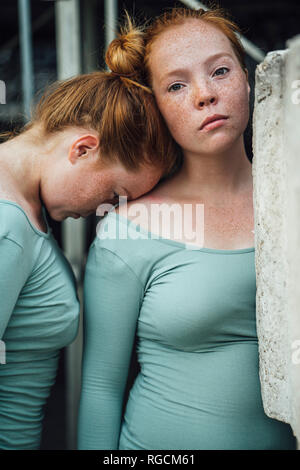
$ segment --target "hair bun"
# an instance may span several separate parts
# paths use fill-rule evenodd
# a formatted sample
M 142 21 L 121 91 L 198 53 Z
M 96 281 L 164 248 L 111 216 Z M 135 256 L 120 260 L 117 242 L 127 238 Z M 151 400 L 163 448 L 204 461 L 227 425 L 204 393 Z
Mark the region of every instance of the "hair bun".
M 144 35 L 141 29 L 135 26 L 127 14 L 127 23 L 121 30 L 116 39 L 113 40 L 108 47 L 105 56 L 105 61 L 107 65 L 112 72 L 121 76 L 131 76 L 138 75 L 143 65 L 144 59 Z

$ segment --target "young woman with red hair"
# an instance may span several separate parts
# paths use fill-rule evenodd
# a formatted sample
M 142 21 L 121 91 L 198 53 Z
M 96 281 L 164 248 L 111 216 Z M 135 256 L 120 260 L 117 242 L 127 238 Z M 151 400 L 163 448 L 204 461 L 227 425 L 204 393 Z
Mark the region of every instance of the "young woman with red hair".
M 139 50 L 144 50 L 144 59 L 130 74 L 130 78 L 148 87 L 153 94 L 166 123 L 183 156 L 182 164 L 175 174 L 162 181 L 148 194 L 105 217 L 90 251 L 85 275 L 85 345 L 83 361 L 82 391 L 79 414 L 79 449 L 120 449 L 124 450 L 183 449 L 295 449 L 295 440 L 289 425 L 269 418 L 264 412 L 260 389 L 255 309 L 256 292 L 252 179 L 251 164 L 246 154 L 243 136 L 249 117 L 249 87 L 243 49 L 237 36 L 238 27 L 218 8 L 209 11 L 175 8 L 165 13 L 144 28 L 136 28 L 130 21 L 110 50 L 109 65 L 116 74 L 125 56 L 138 46 L 130 40 L 134 32 L 140 37 Z M 204 226 L 197 226 L 191 216 L 182 218 L 181 239 L 166 234 L 171 227 L 166 208 L 179 207 L 184 214 L 186 204 L 195 209 L 198 203 L 204 205 Z M 137 354 L 140 370 L 131 389 L 123 417 L 122 408 L 135 332 L 137 336 Z M 152 223 L 152 209 L 156 204 L 164 206 L 162 225 Z M 187 233 L 204 231 L 204 244 L 191 242 Z M 120 228 L 120 237 L 109 236 L 116 225 Z M 139 224 L 134 223 L 134 210 L 140 210 Z
M 1 345 L 5 344 L 5 364 L 0 364 L 0 449 L 38 449 L 40 445 L 44 405 L 55 380 L 60 349 L 73 341 L 77 333 L 79 317 L 79 307 L 73 273 L 52 235 L 45 216 L 45 207 L 54 220 L 61 221 L 69 217 L 85 217 L 94 212 L 101 203 L 116 203 L 119 195 L 134 199 L 149 191 L 164 176 L 170 173 L 175 161 L 172 139 L 159 113 L 153 96 L 141 86 L 128 82 L 109 72 L 95 72 L 56 83 L 49 88 L 38 104 L 34 117 L 21 133 L 0 145 L 0 292 L 1 296 L 0 319 L 0 333 Z

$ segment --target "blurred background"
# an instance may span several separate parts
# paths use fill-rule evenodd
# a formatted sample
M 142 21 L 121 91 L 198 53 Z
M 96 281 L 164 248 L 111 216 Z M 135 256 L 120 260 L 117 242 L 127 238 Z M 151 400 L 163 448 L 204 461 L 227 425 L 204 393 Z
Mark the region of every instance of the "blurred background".
M 63 79 L 75 75 L 92 71 L 104 67 L 104 52 L 107 45 L 113 38 L 126 9 L 131 14 L 140 21 L 153 17 L 174 6 L 207 7 L 208 2 L 159 0 L 0 0 L 0 83 L 5 85 L 5 96 L 2 89 L 0 104 L 0 131 L 4 131 L 19 128 L 30 118 L 30 108 L 38 99 L 45 87 L 56 79 Z M 240 27 L 247 54 L 246 59 L 251 90 L 251 115 L 253 110 L 255 68 L 269 51 L 285 49 L 287 40 L 300 33 L 300 0 L 219 0 L 217 4 L 227 10 Z M 76 449 L 76 425 L 78 401 L 80 389 L 81 348 L 82 328 L 77 340 L 70 346 L 62 351 L 57 379 L 46 407 L 42 443 L 42 449 Z M 95 235 L 96 217 L 92 216 L 85 220 L 68 220 L 60 224 L 48 218 L 55 237 L 71 263 L 78 281 L 80 296 L 86 256 L 89 246 Z M 248 157 L 252 161 L 252 119 L 250 119 L 245 135 L 245 141 Z M 134 350 L 124 405 L 125 406 L 129 390 L 138 370 L 136 358 Z

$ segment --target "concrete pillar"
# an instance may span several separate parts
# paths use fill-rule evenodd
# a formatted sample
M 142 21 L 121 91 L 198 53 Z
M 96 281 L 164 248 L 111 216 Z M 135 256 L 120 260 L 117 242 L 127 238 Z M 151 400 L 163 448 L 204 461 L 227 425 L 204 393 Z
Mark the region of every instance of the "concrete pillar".
M 255 98 L 253 120 L 253 161 L 252 165 L 253 177 L 255 224 L 255 234 L 257 290 L 256 305 L 257 329 L 259 340 L 260 366 L 260 375 L 262 383 L 262 396 L 266 413 L 271 417 L 287 421 L 289 416 L 288 406 L 287 375 L 287 352 L 284 348 L 287 343 L 287 323 L 285 307 L 287 267 L 285 242 L 286 224 L 285 196 L 286 192 L 286 162 L 284 155 L 282 130 L 284 126 L 282 110 L 285 90 L 285 84 L 282 78 L 285 72 L 285 63 L 286 51 L 276 51 L 268 54 L 263 62 L 257 66 L 256 75 Z
M 287 42 L 289 50 L 286 66 L 286 91 L 285 114 L 284 148 L 286 153 L 287 163 L 287 242 L 287 254 L 289 270 L 288 275 L 287 309 L 288 323 L 288 334 L 289 340 L 288 345 L 290 349 L 290 359 L 288 363 L 288 382 L 290 402 L 290 422 L 298 441 L 298 446 L 300 441 L 300 35 L 299 35 Z
M 299 141 L 300 133 L 299 104 L 292 103 L 292 83 L 299 79 L 300 63 L 299 39 L 290 42 L 291 49 L 270 52 L 262 63 L 257 66 L 253 123 L 253 177 L 254 199 L 257 290 L 256 305 L 260 361 L 260 375 L 264 408 L 268 416 L 291 424 L 299 443 L 300 438 L 299 417 L 299 396 L 300 352 L 298 365 L 296 365 L 297 346 L 300 351 L 300 299 L 297 284 L 300 279 L 300 224 L 296 217 L 300 215 L 300 188 Z

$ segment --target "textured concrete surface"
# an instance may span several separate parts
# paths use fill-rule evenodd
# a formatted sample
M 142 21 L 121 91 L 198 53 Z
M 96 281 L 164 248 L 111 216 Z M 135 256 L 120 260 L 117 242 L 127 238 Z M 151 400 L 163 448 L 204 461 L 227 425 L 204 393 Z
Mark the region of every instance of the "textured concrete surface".
M 297 347 L 296 340 L 300 340 L 299 318 L 300 304 L 300 289 L 296 287 L 300 279 L 300 177 L 299 142 L 300 130 L 299 105 L 292 102 L 292 84 L 299 78 L 300 62 L 299 37 L 289 43 L 287 50 L 270 52 L 262 63 L 257 66 L 256 73 L 255 99 L 253 121 L 253 177 L 255 217 L 256 272 L 257 278 L 257 330 L 259 341 L 260 367 L 260 375 L 264 408 L 267 415 L 282 421 L 290 423 L 296 436 L 300 441 L 299 424 L 299 384 L 300 364 L 295 364 L 296 351 L 291 346 Z
M 284 146 L 287 163 L 287 236 L 288 279 L 287 304 L 288 332 L 288 344 L 290 352 L 290 357 L 288 363 L 288 383 L 290 402 L 290 422 L 299 443 L 300 441 L 300 34 L 286 43 L 289 49 L 286 65 L 286 81 L 285 120 Z
M 257 284 L 257 330 L 259 339 L 260 371 L 264 407 L 268 416 L 288 422 L 290 416 L 287 383 L 287 352 L 284 347 L 287 343 L 287 321 L 285 312 L 286 292 L 286 280 L 287 264 L 285 254 L 285 242 L 286 222 L 285 218 L 286 170 L 286 161 L 283 157 L 283 132 L 284 120 L 282 111 L 285 91 L 285 84 L 282 78 L 285 74 L 285 65 L 286 51 L 275 51 L 268 54 L 263 62 L 257 66 L 256 73 L 255 99 L 253 121 L 253 162 L 255 221 L 256 266 Z

